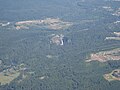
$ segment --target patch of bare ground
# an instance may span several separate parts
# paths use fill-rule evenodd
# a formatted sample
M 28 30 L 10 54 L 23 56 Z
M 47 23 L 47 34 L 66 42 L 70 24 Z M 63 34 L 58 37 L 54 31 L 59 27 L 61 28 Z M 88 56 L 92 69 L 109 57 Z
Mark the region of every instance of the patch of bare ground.
M 103 75 L 104 78 L 109 81 L 119 80 L 120 82 L 120 69 L 115 69 L 117 70 L 114 70 L 110 73 Z
M 103 51 L 96 53 L 92 53 L 89 58 L 90 59 L 86 60 L 86 62 L 97 61 L 102 62 L 106 62 L 112 60 L 120 60 L 120 48 L 116 49 L 107 51 Z
M 62 35 L 54 35 L 51 39 L 50 43 L 52 43 L 58 45 L 63 45 L 64 44 L 63 41 L 64 35 L 60 34 Z
M 43 20 L 33 20 L 23 21 L 17 22 L 15 23 L 15 27 L 17 30 L 22 29 L 29 29 L 31 27 L 45 28 L 48 29 L 59 30 L 68 28 L 74 24 L 70 22 L 65 22 L 61 20 L 58 18 L 54 19 L 50 18 L 47 18 Z
M 105 40 L 120 40 L 120 32 L 115 32 L 113 34 L 116 36 L 112 37 L 106 37 Z

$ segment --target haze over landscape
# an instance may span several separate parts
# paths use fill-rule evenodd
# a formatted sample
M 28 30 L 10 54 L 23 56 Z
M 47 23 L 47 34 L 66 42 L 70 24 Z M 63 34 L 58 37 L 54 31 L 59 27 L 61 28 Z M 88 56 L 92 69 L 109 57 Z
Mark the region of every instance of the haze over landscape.
M 120 0 L 1 0 L 0 3 L 0 90 L 119 90 L 120 86 Z

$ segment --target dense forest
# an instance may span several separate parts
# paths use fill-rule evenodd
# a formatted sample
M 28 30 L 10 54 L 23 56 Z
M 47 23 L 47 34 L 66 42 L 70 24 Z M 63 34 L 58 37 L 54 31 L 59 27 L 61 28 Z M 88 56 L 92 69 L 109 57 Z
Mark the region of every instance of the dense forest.
M 16 78 L 9 83 L 0 86 L 0 90 L 118 90 L 120 87 L 120 81 L 115 81 L 109 82 L 103 78 L 103 75 L 110 72 L 115 69 L 120 69 L 120 61 L 110 61 L 102 63 L 96 61 L 88 63 L 85 62 L 87 56 L 93 53 L 101 51 L 110 50 L 116 48 L 120 48 L 120 40 L 105 40 L 105 38 L 109 36 L 113 36 L 112 32 L 120 32 L 120 23 L 116 24 L 113 23 L 120 20 L 119 16 L 112 15 L 112 13 L 116 12 L 119 8 L 120 1 L 106 0 L 59 0 L 61 1 L 55 0 L 26 0 L 10 0 L 6 1 L 2 0 L 0 2 L 0 23 L 5 22 L 10 22 L 10 25 L 6 26 L 0 25 L 0 61 L 1 59 L 0 68 L 0 72 L 1 72 L 9 68 L 8 66 L 13 67 L 19 67 L 18 65 L 24 63 L 26 68 L 29 69 L 23 72 Z M 44 18 L 59 18 L 64 21 L 68 21 L 73 23 L 73 25 L 67 29 L 61 30 L 43 29 L 37 28 L 33 28 L 21 30 L 16 30 L 14 27 L 15 22 L 26 20 L 46 19 Z M 65 37 L 64 41 L 64 45 L 57 45 L 50 42 L 52 33 L 58 35 L 63 34 Z M 111 12 L 101 7 L 107 6 L 112 8 Z M 23 77 L 24 74 L 27 77 Z

